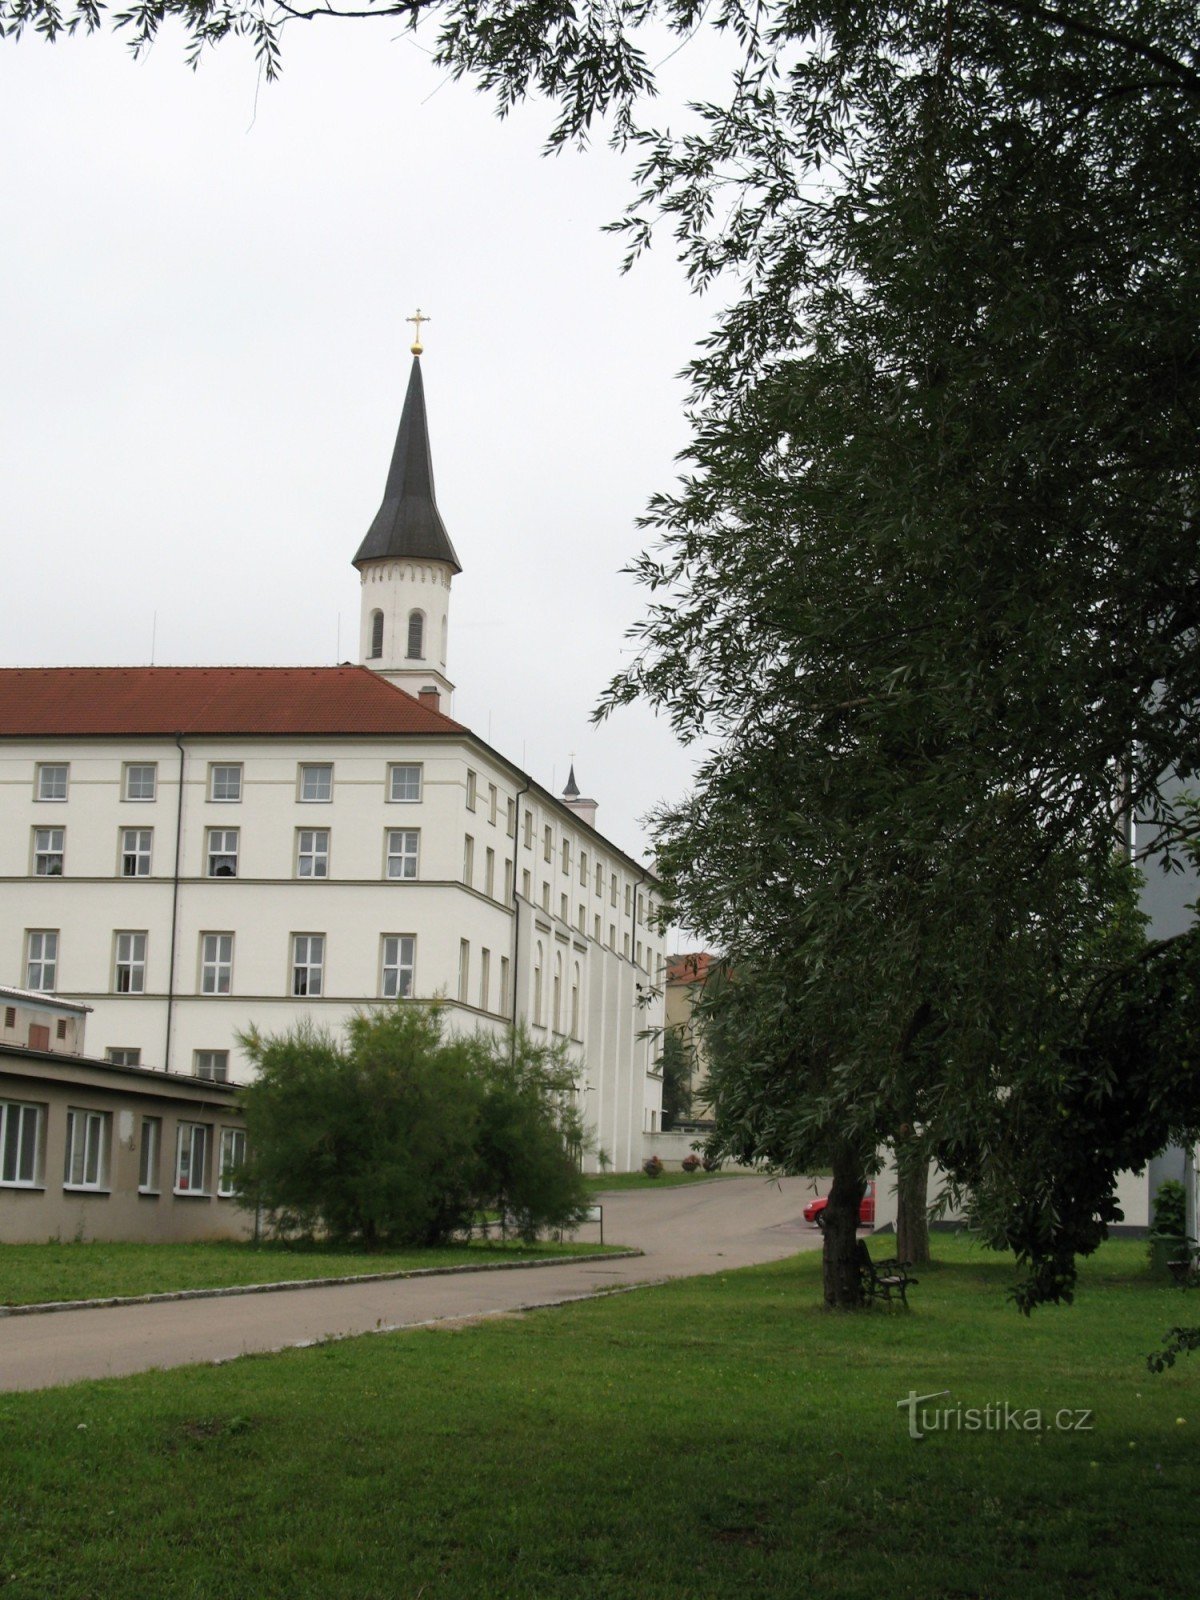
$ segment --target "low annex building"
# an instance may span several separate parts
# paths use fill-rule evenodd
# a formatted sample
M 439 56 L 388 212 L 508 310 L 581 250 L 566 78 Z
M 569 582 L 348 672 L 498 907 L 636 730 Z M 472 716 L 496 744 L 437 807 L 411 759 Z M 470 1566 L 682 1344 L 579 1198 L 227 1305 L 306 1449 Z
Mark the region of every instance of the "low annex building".
M 644 1134 L 660 1127 L 661 1089 L 651 1031 L 662 1026 L 661 939 L 652 922 L 657 880 L 595 829 L 596 802 L 581 798 L 573 777 L 558 797 L 452 717 L 448 667 L 450 586 L 462 569 L 435 504 L 419 345 L 415 355 L 382 504 L 354 557 L 361 588 L 361 663 L 330 667 L 160 667 L 0 669 L 0 973 L 18 975 L 23 988 L 91 1007 L 90 1037 L 109 1065 L 217 1084 L 244 1080 L 250 1069 L 238 1037 L 252 1027 L 273 1034 L 306 1019 L 336 1032 L 363 1005 L 443 1000 L 457 1029 L 524 1023 L 539 1038 L 562 1041 L 578 1065 L 578 1094 L 592 1146 L 622 1171 L 640 1164 Z

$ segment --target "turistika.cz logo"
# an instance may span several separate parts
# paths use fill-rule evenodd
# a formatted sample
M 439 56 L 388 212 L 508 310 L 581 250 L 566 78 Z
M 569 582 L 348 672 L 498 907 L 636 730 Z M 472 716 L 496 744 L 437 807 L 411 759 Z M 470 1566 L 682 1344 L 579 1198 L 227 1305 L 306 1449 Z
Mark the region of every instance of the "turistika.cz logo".
M 907 1397 L 897 1402 L 897 1409 L 908 1411 L 908 1431 L 912 1439 L 921 1441 L 928 1433 L 1023 1432 L 1084 1432 L 1093 1430 L 1093 1410 L 1081 1408 L 1062 1408 L 1048 1413 L 1040 1408 L 1015 1406 L 1007 1401 L 990 1402 L 983 1407 L 965 1407 L 961 1404 L 930 1408 L 926 1403 L 948 1397 L 950 1390 L 921 1394 L 911 1391 Z

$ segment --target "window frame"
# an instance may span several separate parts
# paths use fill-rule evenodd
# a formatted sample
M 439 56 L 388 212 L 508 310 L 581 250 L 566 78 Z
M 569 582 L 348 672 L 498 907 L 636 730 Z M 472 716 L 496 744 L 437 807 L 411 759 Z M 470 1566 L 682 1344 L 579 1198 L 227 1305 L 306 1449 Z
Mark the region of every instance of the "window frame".
M 63 1190 L 71 1192 L 110 1192 L 109 1176 L 111 1152 L 111 1113 L 84 1107 L 68 1107 L 64 1148 L 64 1167 Z M 74 1176 L 77 1166 L 82 1174 L 78 1178 Z M 82 1139 L 79 1137 L 82 1118 Z
M 228 1049 L 198 1049 L 193 1049 L 193 1077 L 201 1081 L 224 1083 L 229 1082 L 229 1057 L 230 1053 Z M 209 1070 L 202 1069 L 202 1058 L 209 1058 L 206 1064 Z
M 126 803 L 138 804 L 155 802 L 157 798 L 157 762 L 150 763 L 142 762 L 129 762 L 123 764 L 122 783 L 122 800 Z M 132 789 L 132 777 L 133 773 L 150 773 L 150 794 L 133 794 Z
M 210 803 L 219 804 L 237 804 L 242 802 L 244 787 L 244 763 L 220 762 L 209 762 L 207 797 Z M 236 793 L 217 794 L 217 773 L 226 774 L 236 774 Z
M 324 994 L 324 981 L 327 950 L 325 933 L 306 933 L 292 933 L 289 994 L 294 998 L 321 998 Z M 313 960 L 313 943 L 318 944 L 317 959 Z M 316 973 L 316 988 L 312 987 L 312 976 Z M 304 941 L 304 956 L 301 960 L 301 941 Z M 298 987 L 303 972 L 304 988 Z
M 423 797 L 423 763 L 389 763 L 388 768 L 387 795 L 387 804 L 419 804 Z M 398 779 L 401 773 L 415 773 L 416 794 L 397 793 Z
M 118 877 L 133 879 L 152 876 L 153 828 L 129 827 L 122 826 L 119 830 L 118 869 Z M 135 863 L 135 870 L 131 872 L 126 870 L 126 863 L 131 860 Z M 137 842 L 132 850 L 127 842 L 132 836 Z M 143 834 L 148 842 L 144 850 L 140 847 Z M 145 863 L 145 871 L 139 870 L 143 859 Z
M 0 1098 L 0 1188 L 16 1188 L 37 1189 L 44 1188 L 42 1169 L 44 1153 L 45 1104 Z M 33 1113 L 31 1141 L 25 1131 L 28 1123 L 25 1113 Z M 21 1177 L 26 1153 L 32 1158 L 28 1161 L 29 1178 Z M 14 1111 L 19 1114 L 15 1137 L 10 1131 Z M 13 1158 L 12 1177 L 7 1176 L 10 1152 Z
M 208 995 L 219 996 L 232 994 L 232 974 L 235 950 L 235 933 L 231 930 L 201 931 L 199 938 L 200 972 L 199 992 L 201 996 Z M 208 957 L 206 947 L 209 941 L 217 941 L 212 959 Z M 228 940 L 228 959 L 223 958 L 221 941 Z M 213 987 L 207 987 L 206 970 L 211 970 L 213 977 Z M 225 975 L 225 987 L 219 986 L 222 970 Z
M 240 828 L 205 827 L 205 878 L 210 879 L 237 878 L 240 874 Z M 215 871 L 215 864 L 221 861 L 232 861 L 232 871 Z M 214 841 L 218 837 L 226 843 L 224 848 L 215 848 Z M 228 848 L 228 842 L 232 838 L 233 848 Z
M 241 1127 L 225 1126 L 220 1128 L 216 1194 L 219 1199 L 235 1198 L 238 1193 L 231 1181 L 229 1175 L 233 1169 L 245 1161 L 246 1145 L 246 1130 Z
M 148 956 L 148 930 L 114 930 L 113 939 L 112 994 L 139 995 L 146 993 L 146 972 Z M 127 954 L 122 954 L 122 941 L 129 941 Z M 129 981 L 122 987 L 121 976 L 124 969 Z M 137 943 L 141 941 L 139 957 Z
M 415 992 L 415 968 L 416 934 L 382 934 L 381 938 L 380 955 L 380 996 L 385 999 L 410 999 Z M 389 961 L 389 945 L 395 945 L 395 959 Z M 395 973 L 394 987 L 389 991 L 389 973 Z M 407 987 L 404 981 L 407 973 Z M 406 947 L 408 959 L 405 961 Z
M 70 762 L 36 762 L 35 768 L 34 800 L 38 803 L 66 803 L 69 797 L 70 779 Z M 62 793 L 49 793 L 45 791 L 51 786 L 47 781 L 51 774 L 62 773 Z
M 390 828 L 385 830 L 384 867 L 384 876 L 387 881 L 414 881 L 419 877 L 420 865 L 420 829 Z M 400 849 L 392 847 L 395 839 L 402 841 Z M 392 871 L 393 862 L 399 863 L 402 870 Z M 411 860 L 411 870 L 404 870 Z
M 139 1167 L 138 1194 L 159 1196 L 161 1189 L 162 1117 L 142 1116 L 139 1145 Z
M 466 786 L 465 804 L 468 811 L 475 812 L 477 803 L 477 773 L 469 767 L 466 771 Z
M 25 987 L 32 991 L 42 993 L 55 993 L 57 984 L 57 970 L 60 960 L 60 929 L 35 928 L 25 930 Z M 33 953 L 33 942 L 36 938 L 41 941 L 41 954 L 35 957 Z M 35 962 L 39 968 L 42 981 L 35 983 L 32 975 Z M 45 953 L 46 940 L 53 940 L 53 953 L 47 957 Z M 48 966 L 51 980 L 48 984 L 44 981 Z
M 329 879 L 330 829 L 326 828 L 296 828 L 295 878 L 315 881 Z M 307 857 L 310 861 L 314 870 L 303 871 L 303 863 Z M 309 849 L 305 850 L 303 841 L 306 835 L 314 841 Z M 324 841 L 323 847 L 318 847 L 316 842 L 321 837 Z M 318 864 L 322 865 L 322 870 L 315 870 Z
M 178 1197 L 192 1197 L 211 1198 L 210 1175 L 212 1125 L 181 1119 L 177 1124 L 175 1160 L 173 1178 L 173 1194 Z M 196 1166 L 196 1144 L 200 1145 L 201 1157 L 199 1162 L 201 1183 L 198 1187 L 191 1182 Z M 183 1158 L 186 1137 L 188 1158 L 186 1180 L 183 1173 Z
M 334 764 L 330 762 L 302 762 L 298 764 L 297 779 L 297 801 L 301 804 L 331 804 L 333 800 L 334 786 Z M 310 775 L 328 773 L 328 793 L 306 793 Z
M 32 860 L 33 866 L 32 877 L 64 877 L 65 861 L 65 826 L 49 827 L 39 827 L 35 826 L 32 831 L 33 837 Z M 57 870 L 52 870 L 48 867 L 43 868 L 43 863 L 51 863 L 57 860 Z M 38 841 L 44 838 L 51 842 L 40 846 Z M 58 839 L 57 849 L 53 842 L 56 835 Z
M 111 1064 L 121 1066 L 141 1066 L 141 1047 L 134 1047 L 110 1046 L 105 1048 L 104 1059 Z M 131 1056 L 135 1059 L 125 1059 Z

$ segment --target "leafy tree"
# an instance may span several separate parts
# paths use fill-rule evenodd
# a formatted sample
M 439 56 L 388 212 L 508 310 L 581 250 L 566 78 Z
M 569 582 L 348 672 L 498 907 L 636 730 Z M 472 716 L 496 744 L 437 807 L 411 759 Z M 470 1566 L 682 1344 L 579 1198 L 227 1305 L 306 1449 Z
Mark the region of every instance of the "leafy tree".
M 439 1244 L 468 1229 L 479 1212 L 500 1208 L 512 1211 L 524 1236 L 578 1220 L 583 1186 L 569 1146 L 575 1123 L 561 1102 L 566 1084 L 561 1056 L 534 1045 L 525 1035 L 446 1036 L 439 1010 L 400 1006 L 361 1014 L 350 1021 L 345 1044 L 305 1024 L 273 1039 L 252 1032 L 242 1040 L 259 1074 L 242 1092 L 250 1153 L 238 1181 L 246 1205 L 262 1205 L 280 1233 L 320 1233 L 369 1248 Z

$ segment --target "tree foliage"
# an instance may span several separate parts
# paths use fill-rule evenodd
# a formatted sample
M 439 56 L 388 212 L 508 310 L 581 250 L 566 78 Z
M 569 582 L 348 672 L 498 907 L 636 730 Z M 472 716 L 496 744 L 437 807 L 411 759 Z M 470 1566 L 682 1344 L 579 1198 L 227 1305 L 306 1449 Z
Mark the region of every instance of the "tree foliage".
M 670 1128 L 675 1122 L 686 1119 L 691 1115 L 693 1102 L 694 1052 L 691 1044 L 679 1029 L 667 1029 L 662 1038 L 662 1047 L 657 1063 L 662 1076 L 662 1113 L 664 1130 Z
M 250 1154 L 237 1180 L 246 1205 L 262 1207 L 279 1233 L 319 1234 L 372 1248 L 438 1244 L 467 1231 L 481 1213 L 503 1211 L 525 1237 L 577 1221 L 587 1201 L 576 1161 L 579 1131 L 569 1097 L 571 1076 L 559 1053 L 534 1045 L 526 1034 L 447 1037 L 438 1010 L 403 1006 L 359 1015 L 349 1023 L 345 1044 L 307 1025 L 268 1039 L 253 1032 L 242 1041 L 259 1074 L 242 1092 Z

